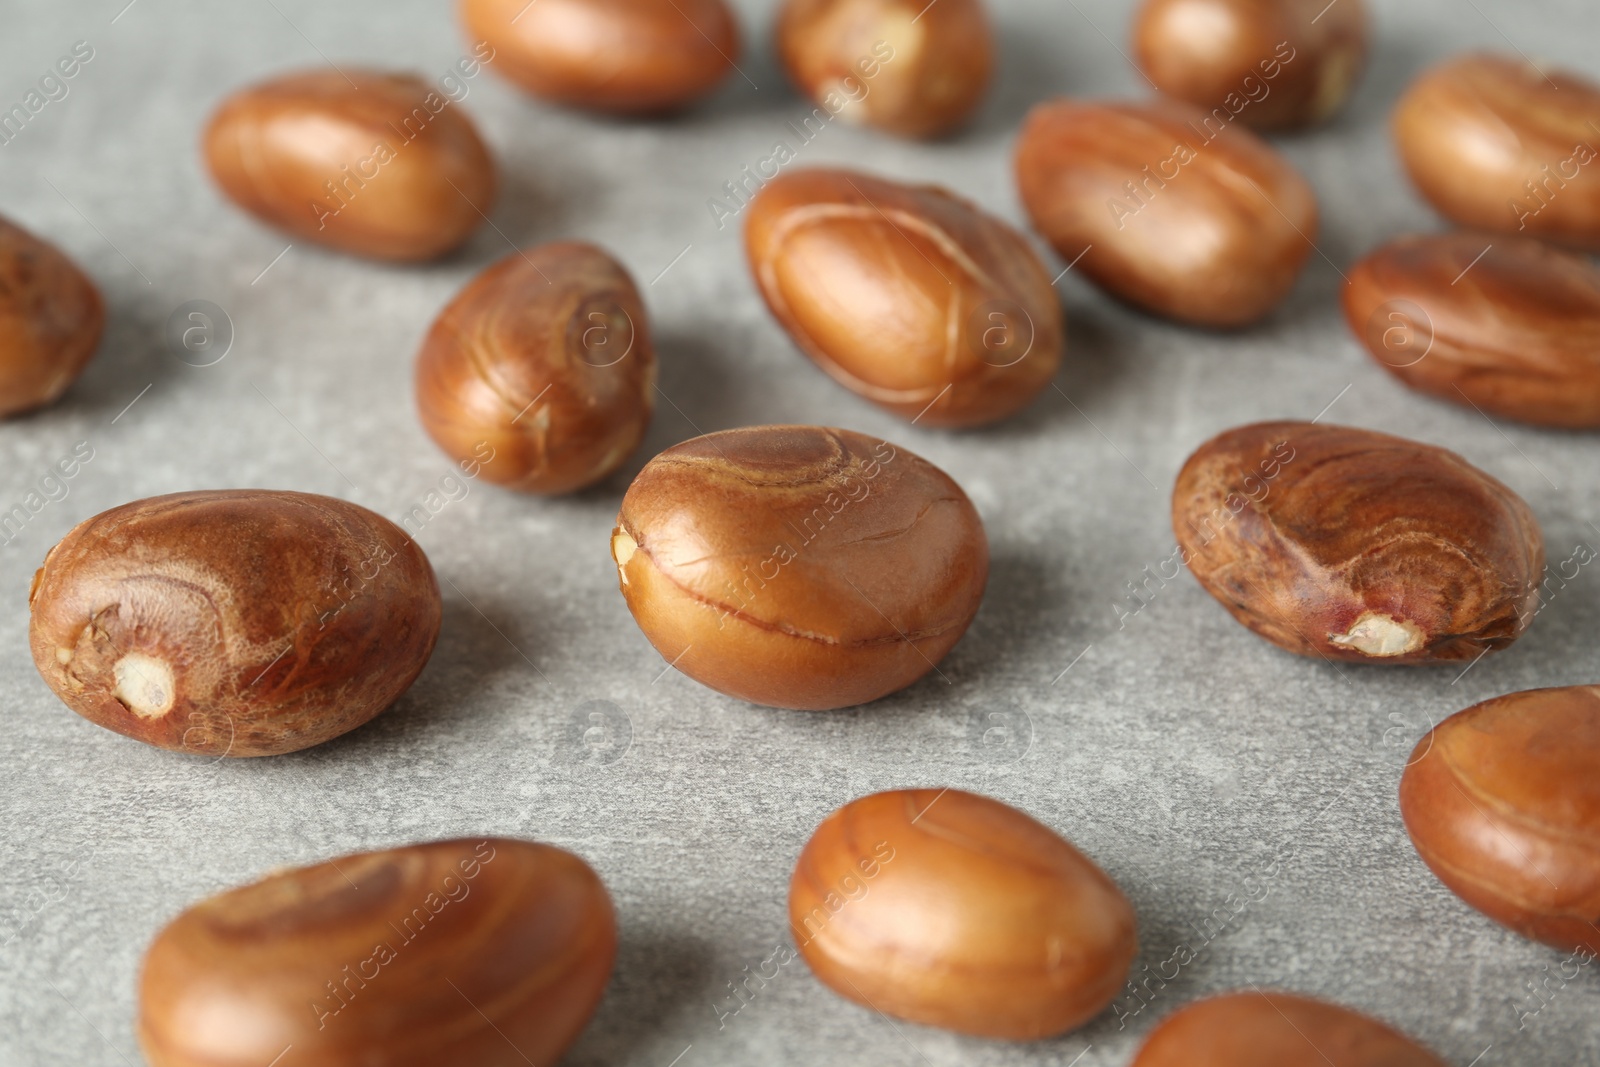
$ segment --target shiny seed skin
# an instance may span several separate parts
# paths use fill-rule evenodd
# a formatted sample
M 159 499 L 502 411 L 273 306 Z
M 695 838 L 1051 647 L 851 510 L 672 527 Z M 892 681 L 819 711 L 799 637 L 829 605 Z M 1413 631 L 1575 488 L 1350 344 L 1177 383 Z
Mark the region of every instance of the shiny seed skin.
M 1318 231 L 1318 208 L 1312 187 L 1276 149 L 1237 122 L 1223 124 L 1194 105 L 1179 101 L 1111 102 L 1066 99 L 1039 104 L 1029 113 L 1015 150 L 1015 173 L 1021 198 L 1033 224 L 1064 260 L 1115 297 L 1157 315 L 1198 326 L 1235 329 L 1261 320 L 1286 298 L 1311 255 Z
M 980 604 L 988 573 L 988 545 L 981 520 L 963 490 L 942 470 L 887 441 L 844 430 L 806 425 L 740 428 L 696 438 L 667 450 L 648 463 L 625 494 L 610 545 L 622 593 L 639 627 L 668 664 L 712 689 L 756 704 L 810 710 L 841 708 L 876 700 L 929 675 L 964 634 Z
M 791 933 L 802 957 L 821 981 L 845 998 L 891 1016 L 983 1037 L 1029 1041 L 1073 1030 L 1101 1012 L 1123 987 L 1137 948 L 1134 912 L 1120 889 L 1100 868 L 1049 827 L 995 799 L 956 789 L 901 789 L 870 795 L 848 803 L 824 820 L 800 854 L 791 883 L 789 902 Z
M 1350 269 L 1341 297 L 1350 328 L 1383 367 L 1414 389 L 1478 411 L 1531 424 L 1566 429 L 1600 429 L 1600 269 L 1586 258 L 1529 238 L 1462 231 L 1397 238 L 1374 251 Z
M 416 394 L 421 421 L 428 434 L 469 475 L 525 492 L 549 495 L 571 492 L 601 480 L 623 463 L 643 438 L 655 405 L 657 366 L 647 315 L 637 288 L 625 268 L 601 248 L 581 242 L 556 242 L 510 254 L 474 278 L 440 313 L 422 345 L 416 364 Z
M 1537 614 L 1545 558 L 1542 532 L 1527 505 L 1503 484 L 1444 449 L 1385 434 L 1321 423 L 1271 422 L 1230 429 L 1202 445 L 1183 466 L 1173 491 L 1173 525 L 1182 556 L 1195 578 L 1245 626 L 1284 649 L 1320 660 L 1413 665 L 1462 662 L 1511 645 Z
M 497 186 L 496 164 L 462 105 L 449 100 L 421 76 L 349 67 L 342 72 L 324 69 L 285 75 L 240 90 L 223 101 L 205 129 L 203 145 L 207 166 L 222 192 L 248 213 L 294 237 L 367 258 L 408 262 L 435 259 L 460 245 L 479 227 L 494 205 Z
M 58 248 L 0 216 L 0 419 L 48 405 L 58 399 L 82 372 L 98 346 L 105 326 L 105 304 L 94 282 Z
M 49 552 L 30 589 L 30 642 L 35 664 L 47 684 L 74 711 L 98 725 L 155 746 L 196 755 L 245 757 L 283 754 L 319 744 L 363 724 L 391 705 L 421 673 L 437 640 L 442 614 L 438 586 L 424 553 L 401 528 L 362 507 L 337 499 L 303 493 L 261 490 L 216 490 L 179 493 L 131 502 L 81 522 Z
M 274 1062 L 301 1067 L 431 1067 L 454 1063 L 501 1067 L 554 1063 L 582 1030 L 608 982 L 617 946 L 616 922 L 609 895 L 595 872 L 579 857 L 553 846 L 502 838 L 468 838 L 368 852 L 269 874 L 257 882 L 217 894 L 186 908 L 159 932 L 146 952 L 139 980 L 138 1041 L 152 1067 L 195 1067 Z
M 1600 953 L 1600 719 L 1600 686 L 1583 685 L 1516 692 L 1480 703 L 1447 718 L 1418 743 L 1402 776 L 1399 793 L 1401 813 L 1415 849 L 1436 877 L 1469 905 L 1517 933 L 1567 952 Z
M 898 183 L 855 171 L 819 168 L 789 172 L 767 183 L 748 208 L 745 239 L 748 263 L 769 309 L 805 354 L 840 384 L 881 407 L 920 426 L 967 428 L 993 423 L 1021 411 L 1053 381 L 1065 346 L 1065 320 L 1049 273 L 1024 238 L 1010 226 L 941 188 Z

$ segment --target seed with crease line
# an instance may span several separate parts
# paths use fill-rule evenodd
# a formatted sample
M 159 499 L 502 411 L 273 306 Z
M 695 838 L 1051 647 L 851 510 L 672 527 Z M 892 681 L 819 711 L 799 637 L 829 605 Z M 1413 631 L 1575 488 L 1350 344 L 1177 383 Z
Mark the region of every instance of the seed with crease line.
M 817 711 L 865 703 L 905 687 L 930 672 L 960 639 L 977 611 L 987 577 L 988 551 L 982 523 L 967 496 L 943 471 L 887 442 L 845 430 L 806 426 L 765 426 L 726 431 L 682 443 L 651 460 L 626 493 L 610 543 L 621 591 L 642 630 L 664 659 L 704 685 L 755 704 Z

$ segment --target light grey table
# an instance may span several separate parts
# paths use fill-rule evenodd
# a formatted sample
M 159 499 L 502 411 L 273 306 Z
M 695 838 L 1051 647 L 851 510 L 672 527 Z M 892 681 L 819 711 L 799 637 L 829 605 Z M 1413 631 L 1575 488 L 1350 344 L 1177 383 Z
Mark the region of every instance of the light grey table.
M 486 71 L 464 101 L 503 164 L 505 196 L 487 226 L 454 258 L 425 268 L 388 268 L 294 244 L 224 202 L 200 168 L 196 136 L 212 105 L 236 85 L 329 59 L 444 73 L 467 48 L 443 0 L 232 0 L 6 0 L 0 7 L 0 103 L 8 107 L 81 40 L 91 61 L 0 155 L 0 211 L 58 243 L 97 278 L 111 319 L 100 355 L 61 405 L 0 426 L 0 507 L 23 500 L 56 459 L 86 441 L 94 459 L 0 551 L 0 1065 L 136 1063 L 134 977 L 145 943 L 182 906 L 275 867 L 423 839 L 486 833 L 529 836 L 576 850 L 600 871 L 617 901 L 623 942 L 608 996 L 568 1063 L 597 1064 L 1123 1064 L 1159 1016 L 1196 997 L 1253 983 L 1323 995 L 1386 1018 L 1460 1065 L 1600 1064 L 1600 973 L 1590 967 L 1534 1016 L 1528 985 L 1554 973 L 1562 955 L 1524 941 L 1469 910 L 1427 874 L 1397 816 L 1396 780 L 1410 746 L 1434 720 L 1493 694 L 1597 680 L 1600 570 L 1584 568 L 1515 647 L 1470 669 L 1341 670 L 1279 652 L 1242 629 L 1185 574 L 1125 618 L 1127 587 L 1171 553 L 1167 492 L 1183 458 L 1213 432 L 1261 417 L 1315 417 L 1401 432 L 1455 449 L 1523 494 L 1543 521 L 1553 562 L 1600 541 L 1600 442 L 1506 425 L 1404 392 L 1348 336 L 1336 303 L 1343 267 L 1391 234 L 1440 225 L 1404 182 L 1384 128 L 1390 102 L 1419 67 L 1462 48 L 1516 49 L 1595 75 L 1600 15 L 1588 0 L 1387 0 L 1377 4 L 1377 51 L 1352 105 L 1331 127 L 1281 143 L 1322 197 L 1321 247 L 1291 299 L 1263 325 L 1235 336 L 1193 332 L 1125 311 L 1069 275 L 1061 282 L 1071 349 L 1056 389 L 1002 427 L 959 435 L 913 429 L 839 389 L 795 351 L 758 302 L 735 226 L 718 229 L 705 202 L 807 110 L 786 88 L 768 50 L 769 4 L 741 2 L 750 47 L 737 75 L 710 104 L 666 124 L 599 121 L 527 100 Z M 645 445 L 616 478 L 571 499 L 542 501 L 475 484 L 420 532 L 445 589 L 445 630 L 428 670 L 394 709 L 355 733 L 296 756 L 212 764 L 145 747 L 92 726 L 65 709 L 33 671 L 26 645 L 28 579 L 48 548 L 77 521 L 129 499 L 204 486 L 293 488 L 341 496 L 397 519 L 451 471 L 413 415 L 411 363 L 424 328 L 459 285 L 517 244 L 572 235 L 612 248 L 641 281 L 661 344 L 663 402 Z M 772 712 L 720 697 L 668 669 L 636 629 L 618 593 L 606 540 L 623 488 L 650 454 L 700 431 L 777 421 L 830 423 L 889 437 L 949 470 L 979 505 L 994 548 L 993 580 L 977 623 L 935 676 L 867 708 L 828 714 Z M 983 1042 L 889 1021 L 834 996 L 796 962 L 728 1018 L 728 988 L 786 939 L 786 881 L 799 848 L 824 814 L 858 794 L 915 783 L 975 788 L 1027 810 L 1077 843 L 1125 887 L 1139 914 L 1142 974 L 1185 942 L 1205 948 L 1142 1012 L 1030 1046 Z M 833 124 L 800 157 L 945 184 L 1020 224 L 1008 157 L 1024 109 L 1050 94 L 1139 94 L 1144 86 L 1124 58 L 1131 6 L 1122 0 L 996 0 L 1004 69 L 977 126 L 949 144 L 907 144 Z M 207 368 L 180 363 L 162 338 L 171 311 L 196 298 L 224 307 L 236 334 L 227 358 Z

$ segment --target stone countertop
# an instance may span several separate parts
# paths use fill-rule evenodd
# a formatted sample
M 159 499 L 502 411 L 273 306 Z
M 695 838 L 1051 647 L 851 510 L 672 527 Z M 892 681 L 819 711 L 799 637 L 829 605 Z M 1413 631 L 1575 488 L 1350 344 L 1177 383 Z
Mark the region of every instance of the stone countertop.
M 1351 106 L 1327 128 L 1278 142 L 1322 198 L 1320 247 L 1290 299 L 1263 324 L 1237 334 L 1200 333 L 1126 311 L 1069 273 L 1060 283 L 1071 345 L 1057 388 L 1003 426 L 962 435 L 912 428 L 842 390 L 797 353 L 763 308 L 745 266 L 738 227 L 709 206 L 726 182 L 788 140 L 802 164 L 844 164 L 948 186 L 1020 224 L 1009 154 L 1025 108 L 1048 95 L 1143 93 L 1123 54 L 1132 8 L 1125 0 L 993 0 L 1004 56 L 997 86 L 974 127 L 948 143 L 908 144 L 835 123 L 802 145 L 788 126 L 810 110 L 787 89 L 769 51 L 770 4 L 741 2 L 749 48 L 737 75 L 706 105 L 667 123 L 598 120 L 525 99 L 489 71 L 470 81 L 464 102 L 500 158 L 506 187 L 489 226 L 447 261 L 391 268 L 291 243 L 225 202 L 203 173 L 196 142 L 207 113 L 233 87 L 328 59 L 444 74 L 468 48 L 443 0 L 251 0 L 205 5 L 153 0 L 8 0 L 0 5 L 0 104 L 8 108 L 80 40 L 94 56 L 0 154 L 0 211 L 63 247 L 103 286 L 111 317 L 100 355 L 60 405 L 0 426 L 0 510 L 28 497 L 58 458 L 85 447 L 93 456 L 0 552 L 0 819 L 0 1064 L 132 1064 L 135 976 L 144 945 L 184 905 L 273 868 L 417 840 L 483 833 L 532 837 L 576 850 L 600 871 L 615 897 L 623 937 L 613 984 L 568 1064 L 1045 1064 L 1121 1067 L 1157 1018 L 1194 998 L 1255 983 L 1334 999 L 1389 1020 L 1457 1064 L 1600 1063 L 1600 972 L 1554 979 L 1561 958 L 1472 912 L 1432 878 L 1412 852 L 1397 813 L 1396 782 L 1410 746 L 1438 718 L 1504 691 L 1596 681 L 1600 573 L 1587 568 L 1549 601 L 1523 641 L 1469 669 L 1343 669 L 1279 652 L 1242 628 L 1187 575 L 1144 583 L 1173 553 L 1167 493 L 1184 457 L 1215 431 L 1261 418 L 1314 418 L 1398 432 L 1456 450 L 1521 493 L 1544 523 L 1552 564 L 1600 541 L 1600 442 L 1505 424 L 1404 391 L 1350 337 L 1337 304 L 1342 269 L 1392 234 L 1441 226 L 1401 174 L 1385 129 L 1388 106 L 1419 68 L 1460 49 L 1516 49 L 1595 76 L 1600 10 L 1584 0 L 1376 0 L 1377 49 Z M 212 764 L 145 747 L 78 719 L 40 682 L 27 653 L 27 582 L 48 548 L 77 521 L 127 500 L 188 488 L 297 488 L 351 499 L 394 519 L 435 495 L 419 539 L 443 581 L 445 630 L 427 671 L 393 710 L 342 739 L 289 757 Z M 606 540 L 622 491 L 649 455 L 696 433 L 762 422 L 826 422 L 888 437 L 948 470 L 981 509 L 993 545 L 993 581 L 974 627 L 934 676 L 868 707 L 827 714 L 774 712 L 722 698 L 665 666 L 634 625 L 618 592 Z M 1081 1031 L 1033 1045 L 993 1044 L 887 1020 L 834 996 L 796 961 L 734 1014 L 729 989 L 786 942 L 786 883 L 798 850 L 824 814 L 870 790 L 931 783 L 983 791 L 1024 809 L 1076 842 L 1125 888 L 1139 915 L 1143 969 L 1172 976 L 1146 1007 L 1128 997 Z M 452 467 L 418 427 L 410 370 L 422 333 L 445 300 L 511 245 L 561 237 L 599 241 L 640 279 L 660 343 L 662 402 L 644 448 L 610 481 L 569 499 L 538 500 L 447 479 Z M 234 335 L 226 358 L 202 368 L 176 360 L 162 337 L 170 315 L 193 299 L 221 306 Z M 1527 986 L 1547 981 L 1558 994 L 1540 1011 Z M 1172 977 L 1177 945 L 1203 948 Z

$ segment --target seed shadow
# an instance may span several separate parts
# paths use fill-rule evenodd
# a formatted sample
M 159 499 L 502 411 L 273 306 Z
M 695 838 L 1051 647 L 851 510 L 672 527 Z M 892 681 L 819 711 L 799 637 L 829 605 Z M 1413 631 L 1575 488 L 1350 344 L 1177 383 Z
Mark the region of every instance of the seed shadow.
M 971 628 L 939 667 L 956 687 L 981 687 L 997 677 L 1021 677 L 1037 670 L 1038 663 L 1067 665 L 1079 649 L 1093 638 L 1066 615 L 1069 605 L 1086 602 L 1082 591 L 1071 589 L 1050 556 L 1029 546 L 1004 543 L 992 546 L 988 584 L 982 604 Z M 1027 680 L 1048 684 L 1050 677 Z M 935 676 L 940 689 L 947 687 Z
M 353 746 L 368 753 L 393 752 L 405 736 L 421 729 L 449 729 L 446 723 L 473 713 L 470 709 L 493 707 L 499 702 L 482 698 L 485 691 L 501 684 L 508 675 L 533 672 L 523 654 L 533 657 L 539 644 L 529 632 L 526 610 L 513 616 L 493 594 L 459 593 L 441 578 L 443 617 L 439 639 L 427 665 L 414 683 L 390 707 L 366 724 L 305 752 L 332 759 L 353 754 L 342 750 Z
M 565 223 L 573 217 L 586 217 L 593 211 L 598 193 L 592 178 L 576 169 L 561 171 L 559 158 L 524 159 L 514 155 L 503 161 L 500 187 L 494 209 L 468 240 L 436 265 L 489 264 L 517 251 L 555 239 L 566 232 Z
M 992 425 L 959 432 L 992 442 L 1032 440 L 1052 426 L 1097 415 L 1129 369 L 1117 350 L 1130 333 L 1125 329 L 1119 331 L 1111 320 L 1116 313 L 1090 297 L 1082 301 L 1070 299 L 1066 307 L 1066 343 L 1061 366 L 1055 377 L 1025 409 Z
M 691 438 L 725 429 L 765 422 L 759 395 L 741 378 L 743 367 L 733 358 L 743 339 L 725 330 L 717 334 L 691 334 L 669 330 L 658 332 L 654 339 L 659 368 L 655 410 L 643 442 L 615 473 L 574 497 L 581 502 L 619 498 L 646 463 L 665 449 Z
M 1337 337 L 1347 332 L 1341 297 L 1349 270 L 1333 264 L 1351 264 L 1358 258 L 1347 234 L 1335 233 L 1320 236 L 1317 243 L 1319 251 L 1313 251 L 1311 258 L 1289 293 L 1261 319 L 1237 328 L 1203 331 L 1215 337 L 1265 340 L 1294 331 L 1316 330 Z
M 436 697 L 429 702 L 472 705 L 476 691 L 506 672 L 521 673 L 539 662 L 537 653 L 544 645 L 530 620 L 535 613 L 527 610 L 526 598 L 518 598 L 519 611 L 512 611 L 497 593 L 458 588 L 448 579 L 441 580 L 444 616 L 440 639 L 429 665 L 412 690 L 418 700 Z
M 1069 380 L 1086 382 L 1090 405 L 1058 377 L 1058 383 L 1086 414 L 1094 414 L 1093 403 L 1114 392 L 1117 379 L 1128 372 L 1127 361 L 1118 350 L 1132 338 L 1150 346 L 1166 349 L 1181 347 L 1183 337 L 1193 337 L 1208 345 L 1233 341 L 1261 341 L 1295 330 L 1314 328 L 1345 332 L 1340 296 L 1347 271 L 1334 264 L 1354 262 L 1358 255 L 1343 233 L 1321 235 L 1306 264 L 1291 290 L 1260 319 L 1238 326 L 1206 326 L 1163 316 L 1081 281 L 1076 286 L 1086 295 L 1068 305 L 1068 346 L 1062 374 Z M 1157 334 L 1167 335 L 1165 340 L 1151 340 Z M 1074 376 L 1074 368 L 1088 371 Z
M 1329 123 L 1305 132 L 1314 136 L 1318 131 L 1343 132 L 1364 128 L 1385 127 L 1397 100 L 1418 74 L 1441 57 L 1437 50 L 1421 40 L 1400 38 L 1384 33 L 1373 34 L 1368 65 L 1351 97 Z
M 713 94 L 676 116 L 668 116 L 685 122 L 702 120 L 713 123 L 730 117 L 745 116 L 778 116 L 797 110 L 806 100 L 792 85 L 775 52 L 770 23 L 756 27 L 743 27 L 744 51 L 737 59 L 737 66 Z
M 1087 414 L 1102 409 L 1106 398 L 1115 391 L 1120 379 L 1128 373 L 1128 367 L 1119 350 L 1128 333 L 1118 329 L 1111 312 L 1103 303 L 1091 298 L 1069 301 L 1066 308 L 1067 326 L 1067 343 L 1062 372 L 1055 383 L 1071 400 L 1072 404 Z M 1057 389 L 1051 388 L 1048 393 L 1061 397 Z
M 1060 97 L 1090 92 L 1092 82 L 1078 75 L 1079 66 L 1062 60 L 1059 47 L 1052 48 L 1050 41 L 1020 26 L 1006 24 L 996 27 L 997 59 L 994 78 L 986 99 L 979 109 L 974 126 L 986 139 L 1014 140 L 1027 113 L 1036 105 Z
M 184 371 L 194 371 L 166 350 L 164 335 L 167 314 L 174 310 L 152 302 L 146 295 L 102 288 L 107 314 L 105 329 L 97 349 L 79 377 L 55 403 L 15 418 L 18 424 L 53 413 L 91 417 L 97 427 L 117 419 L 148 388 L 155 392 Z
M 662 1064 L 677 1053 L 660 1049 L 663 1032 L 698 1032 L 699 1027 L 685 1027 L 679 1021 L 686 1013 L 692 998 L 700 996 L 713 983 L 710 948 L 701 940 L 674 934 L 663 935 L 654 931 L 634 931 L 623 923 L 613 975 L 597 1011 L 573 1048 L 560 1061 L 568 1067 L 608 1067 L 618 1063 L 641 1062 L 649 1048 L 663 1053 Z

